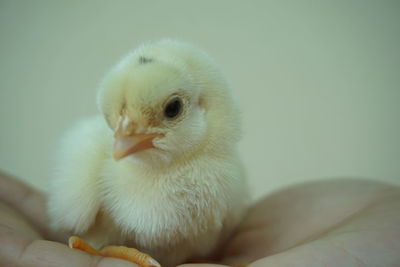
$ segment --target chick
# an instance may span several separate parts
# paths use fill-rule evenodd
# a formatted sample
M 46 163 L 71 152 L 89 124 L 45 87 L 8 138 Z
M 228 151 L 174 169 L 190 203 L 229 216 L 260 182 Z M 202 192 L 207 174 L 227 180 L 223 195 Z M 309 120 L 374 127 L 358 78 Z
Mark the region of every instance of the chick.
M 122 59 L 105 77 L 98 88 L 98 104 L 103 116 L 83 120 L 67 134 L 60 149 L 57 171 L 50 183 L 50 193 L 48 209 L 53 229 L 79 235 L 96 249 L 109 245 L 121 245 L 133 247 L 149 254 L 165 267 L 177 265 L 191 259 L 205 259 L 223 243 L 242 219 L 247 205 L 248 196 L 242 163 L 236 150 L 236 145 L 240 135 L 240 128 L 237 109 L 232 99 L 229 86 L 211 58 L 203 52 L 188 44 L 171 40 L 163 40 L 143 45 Z M 113 256 L 124 258 L 123 252 Z

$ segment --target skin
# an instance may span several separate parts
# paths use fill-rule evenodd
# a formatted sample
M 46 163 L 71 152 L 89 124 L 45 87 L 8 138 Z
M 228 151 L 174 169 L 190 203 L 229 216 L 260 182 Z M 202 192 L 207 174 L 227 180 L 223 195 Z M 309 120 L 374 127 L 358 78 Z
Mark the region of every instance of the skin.
M 253 205 L 246 218 L 237 231 L 219 253 L 219 263 L 227 265 L 251 262 L 250 267 L 267 266 L 397 266 L 400 261 L 400 187 L 364 180 L 336 179 L 319 182 L 311 182 L 291 187 L 270 195 Z M 51 232 L 48 227 L 46 212 L 46 196 L 19 181 L 4 174 L 0 174 L 0 266 L 75 266 L 80 267 L 133 266 L 137 265 L 118 259 L 95 256 L 71 249 L 64 245 L 66 237 Z M 185 264 L 186 267 L 221 266 L 216 264 Z

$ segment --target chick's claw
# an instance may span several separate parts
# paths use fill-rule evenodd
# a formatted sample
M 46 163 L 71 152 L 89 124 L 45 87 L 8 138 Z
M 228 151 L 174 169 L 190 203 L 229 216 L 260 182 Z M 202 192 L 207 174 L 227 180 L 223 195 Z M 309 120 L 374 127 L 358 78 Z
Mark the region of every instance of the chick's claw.
M 157 261 L 147 254 L 143 253 L 136 249 L 123 246 L 107 246 L 99 251 L 90 246 L 89 244 L 80 238 L 75 236 L 71 236 L 69 240 L 69 247 L 72 248 L 81 250 L 93 255 L 107 257 L 111 257 L 123 259 L 132 262 L 141 266 L 142 267 L 162 267 Z

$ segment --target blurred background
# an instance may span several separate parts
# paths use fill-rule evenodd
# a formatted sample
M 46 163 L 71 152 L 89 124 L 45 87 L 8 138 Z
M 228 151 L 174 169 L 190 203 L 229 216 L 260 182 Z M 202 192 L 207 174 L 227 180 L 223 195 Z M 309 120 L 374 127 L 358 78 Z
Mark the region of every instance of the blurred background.
M 0 168 L 44 190 L 51 175 L 53 158 L 60 137 L 77 119 L 98 113 L 95 101 L 96 88 L 101 78 L 110 67 L 128 52 L 143 42 L 168 37 L 192 42 L 206 50 L 218 63 L 230 82 L 242 112 L 243 134 L 240 150 L 247 169 L 250 185 L 256 198 L 285 185 L 313 179 L 326 179 L 332 177 L 357 177 L 380 180 L 400 184 L 400 1 L 322 1 L 212 1 L 97 1 L 26 1 L 0 0 Z

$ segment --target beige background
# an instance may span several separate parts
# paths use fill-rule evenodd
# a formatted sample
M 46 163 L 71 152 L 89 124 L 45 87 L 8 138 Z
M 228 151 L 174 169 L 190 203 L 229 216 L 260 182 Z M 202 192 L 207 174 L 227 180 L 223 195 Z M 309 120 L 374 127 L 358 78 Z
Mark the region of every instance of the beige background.
M 232 85 L 242 111 L 244 134 L 240 147 L 248 172 L 250 183 L 257 197 L 282 186 L 300 181 L 340 176 L 363 177 L 400 183 L 400 1 L 152 1 L 0 1 L 0 126 L 0 168 L 9 172 L 41 188 L 45 188 L 52 165 L 52 157 L 59 137 L 76 119 L 96 113 L 95 88 L 103 74 L 128 51 L 144 41 L 170 37 L 193 42 L 208 51 L 219 63 Z

